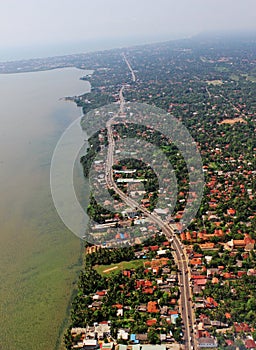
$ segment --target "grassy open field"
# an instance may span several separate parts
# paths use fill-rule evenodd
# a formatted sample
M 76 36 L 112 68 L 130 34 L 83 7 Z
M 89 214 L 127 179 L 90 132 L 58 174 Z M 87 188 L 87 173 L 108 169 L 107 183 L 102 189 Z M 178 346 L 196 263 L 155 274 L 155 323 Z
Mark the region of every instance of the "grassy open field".
M 95 266 L 96 271 L 100 274 L 104 276 L 105 276 L 111 273 L 111 274 L 115 274 L 121 271 L 121 270 L 130 269 L 136 268 L 144 265 L 145 260 L 137 259 L 139 260 L 134 260 L 127 262 L 121 262 L 117 264 L 103 265 L 99 265 Z
M 216 85 L 214 86 L 218 85 L 222 85 L 223 84 L 222 80 L 211 80 L 207 81 L 207 84 L 210 85 Z

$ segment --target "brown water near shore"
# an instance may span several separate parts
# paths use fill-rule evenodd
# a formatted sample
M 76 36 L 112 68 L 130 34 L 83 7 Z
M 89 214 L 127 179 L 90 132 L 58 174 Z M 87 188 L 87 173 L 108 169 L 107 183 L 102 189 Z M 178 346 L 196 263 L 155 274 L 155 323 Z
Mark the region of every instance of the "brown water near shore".
M 5 75 L 0 75 L 0 220 L 0 327 L 1 331 L 0 349 L 13 350 L 34 350 L 57 349 L 59 336 L 74 287 L 74 280 L 81 265 L 81 241 L 66 229 L 55 211 L 50 192 L 50 165 L 52 153 L 59 138 L 67 126 L 82 113 L 73 103 L 59 100 L 63 97 L 81 94 L 89 90 L 89 84 L 78 79 L 86 73 L 73 67 L 51 71 Z M 81 190 L 81 195 L 86 198 L 86 186 L 80 169 L 77 164 L 77 185 Z

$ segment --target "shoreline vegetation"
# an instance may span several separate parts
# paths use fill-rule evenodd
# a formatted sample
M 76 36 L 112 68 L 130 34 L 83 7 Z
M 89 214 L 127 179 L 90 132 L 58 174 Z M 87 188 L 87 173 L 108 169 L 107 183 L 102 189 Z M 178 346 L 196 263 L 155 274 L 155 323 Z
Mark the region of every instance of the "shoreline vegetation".
M 56 340 L 56 342 L 55 346 L 53 350 L 61 350 L 65 349 L 64 343 L 63 341 L 66 330 L 68 325 L 70 321 L 70 313 L 72 309 L 72 304 L 78 292 L 77 285 L 79 279 L 80 269 L 76 270 L 76 275 L 73 282 L 74 288 L 70 296 L 69 302 L 68 302 L 66 310 L 66 315 L 61 324 L 59 328 L 58 337 Z M 83 266 L 83 262 L 84 248 L 83 242 L 81 242 L 80 247 L 80 254 L 78 258 L 77 264 L 80 268 L 81 267 Z

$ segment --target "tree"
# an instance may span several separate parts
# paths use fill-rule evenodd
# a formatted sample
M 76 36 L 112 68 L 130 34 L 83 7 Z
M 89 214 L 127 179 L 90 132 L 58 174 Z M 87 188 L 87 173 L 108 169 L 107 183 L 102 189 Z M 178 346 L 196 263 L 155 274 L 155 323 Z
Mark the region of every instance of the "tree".
M 159 336 L 154 329 L 151 328 L 148 333 L 148 340 L 150 344 L 160 344 L 160 340 Z

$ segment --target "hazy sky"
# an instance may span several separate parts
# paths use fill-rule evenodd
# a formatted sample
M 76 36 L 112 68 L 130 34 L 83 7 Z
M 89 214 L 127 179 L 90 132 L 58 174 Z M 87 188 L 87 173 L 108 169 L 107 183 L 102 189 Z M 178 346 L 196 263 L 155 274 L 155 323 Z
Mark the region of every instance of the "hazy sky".
M 56 44 L 61 45 L 65 43 L 107 39 L 145 37 L 153 41 L 157 38 L 170 39 L 180 34 L 191 35 L 199 32 L 211 30 L 256 29 L 256 0 L 72 0 L 0 0 L 0 49 L 36 45 L 48 45 Z

